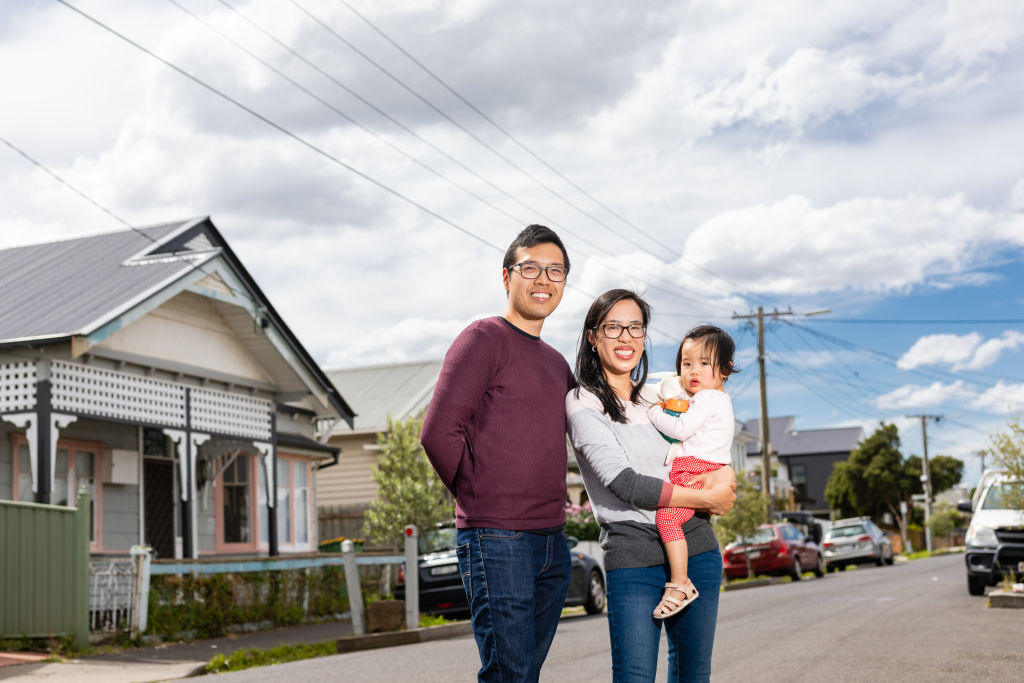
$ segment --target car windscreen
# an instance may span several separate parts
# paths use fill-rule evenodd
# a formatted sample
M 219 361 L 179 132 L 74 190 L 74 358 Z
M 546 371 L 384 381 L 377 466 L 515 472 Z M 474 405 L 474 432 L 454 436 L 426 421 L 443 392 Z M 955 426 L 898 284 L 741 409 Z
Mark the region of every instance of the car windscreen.
M 770 542 L 775 539 L 775 531 L 771 528 L 759 528 L 751 535 L 743 538 L 743 544 L 753 544 Z
M 862 524 L 853 525 L 838 527 L 834 527 L 826 533 L 826 538 L 833 538 L 846 537 L 864 534 L 867 533 L 865 528 Z
M 443 527 L 430 530 L 423 533 L 419 539 L 418 547 L 421 554 L 450 550 L 456 546 L 456 538 L 457 530 L 453 527 Z
M 1008 506 L 1006 499 L 1011 484 L 1006 482 L 992 484 L 985 495 L 980 505 L 980 509 L 1006 509 Z

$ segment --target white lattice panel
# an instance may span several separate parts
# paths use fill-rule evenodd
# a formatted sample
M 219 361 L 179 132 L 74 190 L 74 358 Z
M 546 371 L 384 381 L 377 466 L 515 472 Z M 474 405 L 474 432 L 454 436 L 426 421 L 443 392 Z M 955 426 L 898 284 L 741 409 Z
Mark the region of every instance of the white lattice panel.
M 30 409 L 35 407 L 36 401 L 36 365 L 34 361 L 21 361 L 0 364 L 0 413 Z
M 51 374 L 52 394 L 52 404 L 54 409 L 84 414 L 90 414 L 146 423 L 182 427 L 186 425 L 185 408 L 185 387 L 174 383 L 131 374 L 60 361 L 53 361 Z
M 191 392 L 190 404 L 193 430 L 241 436 L 259 439 L 271 439 L 271 402 L 265 399 L 213 390 L 194 388 Z

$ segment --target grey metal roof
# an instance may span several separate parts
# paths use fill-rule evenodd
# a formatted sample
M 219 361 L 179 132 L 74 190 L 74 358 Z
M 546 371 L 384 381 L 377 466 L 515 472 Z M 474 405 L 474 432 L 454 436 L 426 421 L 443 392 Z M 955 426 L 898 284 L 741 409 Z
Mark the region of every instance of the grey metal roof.
M 431 397 L 442 366 L 442 360 L 421 361 L 327 370 L 327 375 L 357 413 L 353 427 L 357 432 L 378 432 L 386 429 L 388 415 L 400 420 L 416 414 L 426 406 Z M 336 428 L 334 434 L 343 435 L 350 432 L 346 429 Z
M 852 451 L 863 437 L 863 430 L 859 427 L 850 427 L 804 430 L 797 430 L 795 426 L 795 418 L 791 416 L 785 417 L 769 418 L 769 436 L 773 451 L 780 456 L 845 453 Z M 757 436 L 757 441 L 748 444 L 748 455 L 759 455 L 761 451 L 759 419 L 752 419 L 745 422 L 746 430 Z
M 111 317 L 125 303 L 194 267 L 194 263 L 179 261 L 148 262 L 143 265 L 125 265 L 128 259 L 191 221 L 185 221 L 140 228 L 138 232 L 125 230 L 79 238 L 4 249 L 0 253 L 0 343 L 40 338 L 56 338 L 88 333 Z

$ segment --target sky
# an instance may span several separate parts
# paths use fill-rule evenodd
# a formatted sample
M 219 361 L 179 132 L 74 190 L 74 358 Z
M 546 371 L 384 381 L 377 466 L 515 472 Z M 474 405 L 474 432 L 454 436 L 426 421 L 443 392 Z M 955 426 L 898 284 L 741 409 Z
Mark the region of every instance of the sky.
M 500 261 L 508 244 L 527 223 L 547 224 L 563 237 L 572 262 L 568 290 L 541 334 L 573 363 L 586 310 L 597 295 L 615 286 L 636 289 L 652 304 L 651 370 L 670 370 L 682 335 L 699 322 L 721 325 L 737 340 L 740 372 L 727 383 L 739 420 L 758 417 L 757 335 L 748 316 L 763 308 L 764 318 L 769 415 L 795 417 L 798 430 L 895 422 L 906 456 L 923 451 L 920 414 L 927 418 L 928 452 L 962 458 L 965 484 L 976 483 L 987 438 L 1024 407 L 1024 70 L 1024 4 L 979 0 L 936 2 L 611 2 L 463 0 L 136 0 L 54 0 L 0 5 L 0 137 L 78 190 L 86 200 L 0 141 L 0 248 L 209 215 L 310 353 L 327 369 L 438 358 L 469 321 L 504 311 Z

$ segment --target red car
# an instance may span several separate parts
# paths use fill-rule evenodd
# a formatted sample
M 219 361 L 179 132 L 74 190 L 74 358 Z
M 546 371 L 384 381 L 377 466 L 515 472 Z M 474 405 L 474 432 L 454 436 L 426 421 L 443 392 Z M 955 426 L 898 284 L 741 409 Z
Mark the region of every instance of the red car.
M 762 524 L 752 536 L 726 546 L 723 556 L 724 572 L 726 579 L 743 578 L 748 576 L 747 557 L 754 575 L 789 575 L 794 580 L 799 580 L 804 570 L 812 570 L 817 578 L 825 575 L 825 564 L 819 547 L 791 523 Z

